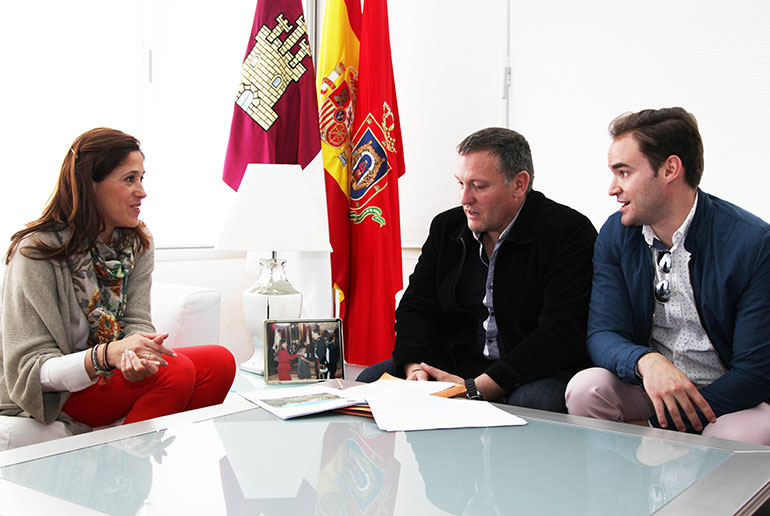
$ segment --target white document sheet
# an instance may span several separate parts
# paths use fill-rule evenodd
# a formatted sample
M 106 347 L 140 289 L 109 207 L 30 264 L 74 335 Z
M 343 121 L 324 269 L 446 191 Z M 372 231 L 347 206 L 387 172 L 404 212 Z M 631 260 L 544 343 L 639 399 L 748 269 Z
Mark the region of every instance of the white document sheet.
M 485 401 L 450 398 L 450 399 L 427 395 L 414 395 L 402 392 L 385 390 L 371 394 L 366 398 L 378 427 L 384 431 L 400 431 L 479 427 L 517 426 L 526 425 L 526 420 L 502 410 Z M 408 382 L 412 383 L 434 383 L 432 382 Z
M 384 392 L 399 392 L 410 395 L 421 396 L 430 395 L 448 389 L 456 384 L 449 382 L 425 381 L 378 380 L 371 383 L 348 388 L 342 392 L 347 397 L 366 400 L 369 396 Z

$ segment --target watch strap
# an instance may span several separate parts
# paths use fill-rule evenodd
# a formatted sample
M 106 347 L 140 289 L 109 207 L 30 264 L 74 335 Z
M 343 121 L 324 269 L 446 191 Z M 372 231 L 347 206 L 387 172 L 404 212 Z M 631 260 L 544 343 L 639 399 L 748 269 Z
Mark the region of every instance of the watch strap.
M 476 386 L 474 378 L 465 379 L 466 395 L 467 398 L 473 400 L 483 400 L 483 398 Z

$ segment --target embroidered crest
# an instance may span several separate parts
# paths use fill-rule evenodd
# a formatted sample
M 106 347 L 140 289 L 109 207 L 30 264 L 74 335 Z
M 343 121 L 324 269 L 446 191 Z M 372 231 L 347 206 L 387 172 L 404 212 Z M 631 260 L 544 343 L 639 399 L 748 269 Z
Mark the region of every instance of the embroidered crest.
M 346 67 L 343 63 L 339 63 L 327 76 L 322 79 L 320 90 L 321 104 L 319 110 L 319 127 L 322 141 L 333 147 L 343 149 L 338 156 L 343 165 L 347 165 L 347 147 L 350 141 L 350 132 L 355 104 L 358 71 L 353 67 Z
M 350 220 L 357 225 L 369 216 L 382 227 L 386 224 L 381 208 L 372 204 L 373 199 L 388 185 L 387 176 L 391 168 L 388 162 L 388 151 L 395 152 L 395 141 L 390 134 L 394 123 L 394 117 L 388 105 L 384 102 L 382 125 L 370 113 L 354 137 L 354 146 L 351 155 L 350 184 Z
M 298 82 L 308 69 L 300 62 L 310 54 L 310 47 L 308 42 L 304 17 L 300 14 L 293 27 L 282 13 L 276 17 L 276 24 L 273 28 L 263 25 L 255 37 L 255 44 L 243 63 L 241 73 L 241 83 L 237 93 L 236 104 L 267 132 L 278 119 L 278 115 L 273 108 L 283 95 L 291 82 Z M 291 52 L 296 45 L 296 53 Z M 285 40 L 280 38 L 286 33 Z
M 351 156 L 351 181 L 350 195 L 351 201 L 363 201 L 374 184 L 380 181 L 385 175 L 388 169 L 387 155 L 385 150 L 375 136 L 372 130 L 366 129 L 356 144 Z

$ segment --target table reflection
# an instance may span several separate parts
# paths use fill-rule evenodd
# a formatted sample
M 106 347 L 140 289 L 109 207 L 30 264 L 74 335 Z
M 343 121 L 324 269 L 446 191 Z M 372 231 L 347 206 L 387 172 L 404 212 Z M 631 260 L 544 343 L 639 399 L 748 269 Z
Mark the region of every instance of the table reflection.
M 426 499 L 434 506 L 448 513 L 458 515 L 555 514 L 591 514 L 646 515 L 655 512 L 728 457 L 730 453 L 717 450 L 612 432 L 579 430 L 568 432 L 556 425 L 534 421 L 525 427 L 451 430 L 434 432 L 408 432 L 406 438 L 412 449 L 425 485 Z
M 609 433 L 593 433 L 586 436 L 587 449 L 586 472 L 591 488 L 587 508 L 591 514 L 628 514 L 628 507 L 636 508 L 634 514 L 652 514 L 692 485 L 700 478 L 725 460 L 730 454 L 711 449 L 665 441 L 658 439 Z
M 533 419 L 526 426 L 387 433 L 380 431 L 372 420 L 338 415 L 282 421 L 256 409 L 197 423 L 41 458 L 1 468 L 1 478 L 107 513 L 119 515 L 189 513 L 248 515 L 359 515 L 443 513 L 468 516 L 582 514 L 648 515 L 658 510 L 732 455 L 729 451 Z
M 259 447 L 260 457 L 249 466 L 241 466 L 234 459 L 240 455 L 229 450 L 240 447 L 242 456 L 244 441 L 230 433 L 226 427 L 217 426 L 228 454 L 219 462 L 227 513 L 233 515 L 263 514 L 267 516 L 280 514 L 355 515 L 393 514 L 400 468 L 399 462 L 394 458 L 395 433 L 382 433 L 373 422 L 357 423 L 326 423 L 292 424 L 280 423 L 281 438 L 276 437 L 271 448 Z M 287 456 L 282 456 L 281 450 L 292 450 L 293 463 L 286 463 Z M 283 473 L 279 476 L 272 474 L 277 468 Z M 319 424 L 325 427 L 318 434 Z
M 119 515 L 134 515 L 141 509 L 151 490 L 153 479 L 153 465 L 150 457 L 159 465 L 174 437 L 164 438 L 165 430 L 147 434 L 56 456 L 55 460 L 44 460 L 22 463 L 2 468 L 2 478 L 30 488 L 39 490 L 60 498 L 110 514 Z
M 534 432 L 529 424 L 525 427 L 506 428 L 468 429 L 407 433 L 406 438 L 412 449 L 425 485 L 426 497 L 431 504 L 448 513 L 458 515 L 555 514 L 582 513 L 586 500 L 581 495 L 586 486 L 579 472 L 580 465 L 584 460 L 584 449 L 581 437 L 570 434 L 555 434 L 549 425 L 540 425 Z

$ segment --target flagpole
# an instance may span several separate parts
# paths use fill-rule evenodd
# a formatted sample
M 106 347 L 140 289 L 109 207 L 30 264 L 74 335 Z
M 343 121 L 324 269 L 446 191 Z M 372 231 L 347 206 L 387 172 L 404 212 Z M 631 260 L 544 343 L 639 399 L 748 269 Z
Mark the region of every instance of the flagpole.
M 318 32 L 317 22 L 318 16 L 317 10 L 318 6 L 318 0 L 306 0 L 306 8 L 305 12 L 307 17 L 307 21 L 306 25 L 308 37 L 311 45 L 314 68 L 317 69 L 318 59 L 319 43 L 316 36 Z
M 511 35 L 511 0 L 506 0 L 506 64 L 504 68 L 503 91 L 502 97 L 505 101 L 505 127 L 510 129 L 510 97 L 512 82 L 511 51 L 510 45 Z

